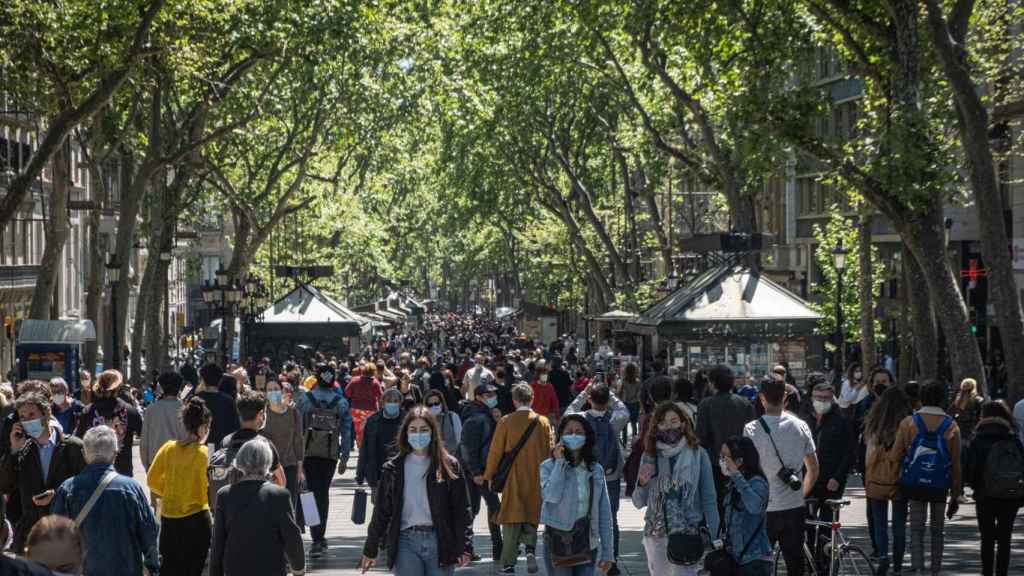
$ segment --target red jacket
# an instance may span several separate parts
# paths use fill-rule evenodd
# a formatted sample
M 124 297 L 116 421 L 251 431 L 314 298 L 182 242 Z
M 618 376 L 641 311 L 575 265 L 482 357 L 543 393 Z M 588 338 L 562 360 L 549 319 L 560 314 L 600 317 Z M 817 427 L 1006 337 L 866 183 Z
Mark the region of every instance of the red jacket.
M 350 399 L 352 409 L 375 411 L 379 410 L 379 406 L 380 400 L 383 394 L 383 387 L 378 379 L 362 376 L 357 379 L 350 381 L 346 389 L 346 393 Z
M 560 415 L 560 408 L 556 392 L 550 382 L 541 384 L 537 379 L 531 385 L 534 395 L 532 409 L 537 413 L 547 417 L 553 421 Z

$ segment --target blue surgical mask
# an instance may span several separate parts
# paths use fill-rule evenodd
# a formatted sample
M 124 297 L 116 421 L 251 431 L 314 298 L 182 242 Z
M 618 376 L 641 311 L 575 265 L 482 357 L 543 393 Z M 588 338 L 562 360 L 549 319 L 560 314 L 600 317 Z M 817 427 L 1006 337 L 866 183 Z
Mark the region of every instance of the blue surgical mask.
M 44 431 L 44 427 L 42 419 L 34 419 L 21 422 L 22 427 L 26 434 L 31 437 L 37 439 L 43 435 Z
M 401 404 L 397 403 L 393 403 L 389 402 L 384 404 L 383 410 L 385 417 L 392 418 L 396 417 L 399 413 Z
M 585 435 L 575 434 L 562 435 L 561 441 L 566 448 L 570 450 L 577 450 L 585 444 L 586 439 Z
M 498 401 L 497 397 L 489 397 L 484 399 L 484 402 L 487 407 L 492 409 L 496 407 L 498 403 Z
M 440 405 L 433 405 L 435 406 L 430 406 L 429 409 L 430 413 L 436 417 L 441 415 L 442 411 L 442 409 Z
M 269 402 L 274 403 L 281 403 L 283 400 L 283 393 L 280 391 L 271 391 L 267 393 L 267 398 Z
M 414 450 L 424 450 L 430 445 L 431 439 L 431 432 L 410 432 L 407 433 L 407 437 L 410 445 Z

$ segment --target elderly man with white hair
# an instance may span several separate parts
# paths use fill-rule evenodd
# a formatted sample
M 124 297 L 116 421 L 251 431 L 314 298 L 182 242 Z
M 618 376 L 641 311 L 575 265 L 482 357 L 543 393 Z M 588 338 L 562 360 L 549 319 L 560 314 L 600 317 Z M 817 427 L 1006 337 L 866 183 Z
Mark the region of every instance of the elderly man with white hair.
M 273 454 L 269 442 L 260 436 L 246 442 L 239 450 L 232 464 L 242 476 L 235 484 L 221 488 L 216 499 L 215 526 L 210 565 L 210 576 L 238 576 L 254 574 L 269 576 L 285 576 L 289 568 L 294 576 L 304 575 L 305 558 L 300 531 L 296 522 L 289 491 L 269 481 Z
M 97 426 L 88 430 L 83 439 L 86 467 L 80 474 L 65 481 L 58 490 L 51 506 L 51 512 L 74 519 L 82 534 L 86 549 L 85 574 L 116 574 L 128 576 L 142 576 L 144 566 L 151 575 L 159 574 L 158 529 L 154 515 L 142 486 L 132 478 L 118 474 L 113 467 L 118 451 L 118 440 L 116 432 L 108 426 Z

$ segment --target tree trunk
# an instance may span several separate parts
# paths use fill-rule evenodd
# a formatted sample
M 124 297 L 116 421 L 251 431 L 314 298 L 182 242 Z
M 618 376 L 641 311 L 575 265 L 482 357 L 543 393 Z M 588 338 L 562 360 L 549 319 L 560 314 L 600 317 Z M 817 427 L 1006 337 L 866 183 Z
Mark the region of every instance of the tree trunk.
M 169 191 L 164 178 L 159 177 L 155 186 L 149 218 L 150 228 L 147 274 L 152 270 L 153 276 L 147 288 L 145 319 L 145 333 L 147 368 L 150 372 L 163 369 L 165 362 L 165 328 L 166 320 L 163 316 L 163 309 L 166 287 L 168 265 L 160 258 L 160 254 L 170 246 L 169 236 L 173 231 L 173 220 L 169 213 Z
M 672 249 L 667 235 L 665 231 L 660 212 L 655 195 L 648 191 L 644 196 L 645 204 L 647 209 L 648 215 L 651 220 L 651 226 L 655 232 L 664 266 L 667 274 L 669 274 L 673 268 L 672 257 Z
M 905 272 L 904 295 L 909 304 L 907 324 L 911 330 L 903 335 L 903 339 L 912 340 L 918 367 L 917 377 L 923 380 L 936 378 L 938 374 L 938 330 L 928 290 L 920 290 L 920 286 L 927 286 L 923 272 L 908 247 L 904 244 L 902 260 Z M 911 380 L 915 372 L 910 371 L 903 381 Z
M 980 390 L 985 390 L 986 375 L 977 342 L 969 327 L 967 308 L 947 259 L 941 206 L 937 206 L 913 222 L 904 222 L 901 231 L 909 248 L 920 266 L 929 292 L 936 317 L 945 337 L 947 350 L 950 358 L 954 381 L 958 383 L 964 378 L 970 377 L 976 380 Z
M 33 294 L 29 318 L 47 320 L 51 317 L 57 277 L 61 270 L 63 251 L 68 235 L 68 193 L 70 183 L 68 145 L 61 145 L 53 155 L 52 170 L 52 192 L 50 196 L 50 210 L 45 238 L 45 248 Z
M 585 216 L 597 235 L 609 256 L 614 270 L 615 286 L 625 286 L 633 281 L 622 258 L 604 224 L 600 219 L 594 209 L 590 192 L 578 184 L 576 193 L 570 196 L 577 198 L 576 204 L 582 208 Z
M 601 310 L 607 310 L 610 303 L 614 303 L 615 299 L 614 291 L 605 276 L 597 259 L 586 244 L 579 226 L 572 214 L 565 200 L 555 191 L 548 190 L 548 195 L 554 205 L 552 211 L 567 225 L 570 239 L 584 258 L 592 275 L 599 289 L 598 296 Z
M 926 4 L 933 47 L 938 55 L 955 100 L 958 113 L 958 127 L 969 168 L 969 175 L 977 207 L 982 248 L 988 275 L 988 286 L 1007 365 L 1008 398 L 1015 401 L 1024 393 L 1024 326 L 1021 307 L 1011 261 L 1009 240 L 1005 226 L 1004 213 L 1005 207 L 999 187 L 989 135 L 989 116 L 979 90 L 971 76 L 964 38 L 969 14 L 963 14 L 964 22 L 954 22 L 952 31 L 941 14 L 941 8 L 937 2 L 930 0 Z
M 859 244 L 859 295 L 861 304 L 860 313 L 860 327 L 861 363 L 865 374 L 876 365 L 875 318 L 874 310 L 873 277 L 874 273 L 871 255 L 871 215 L 866 211 L 861 215 L 858 240 Z
M 151 253 L 146 257 L 146 264 L 139 287 L 131 340 L 130 382 L 134 385 L 141 383 L 143 378 L 141 361 L 145 339 L 146 317 L 150 306 L 154 305 L 151 289 L 156 275 L 156 267 Z M 147 365 L 151 360 L 150 354 L 147 350 Z

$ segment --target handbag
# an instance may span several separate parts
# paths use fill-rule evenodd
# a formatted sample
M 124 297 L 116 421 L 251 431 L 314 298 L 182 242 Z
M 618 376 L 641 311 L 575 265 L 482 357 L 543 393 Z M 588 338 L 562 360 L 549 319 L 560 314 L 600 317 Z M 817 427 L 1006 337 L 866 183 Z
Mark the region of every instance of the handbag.
M 533 419 L 520 439 L 511 451 L 507 452 L 502 455 L 496 470 L 490 481 L 492 491 L 498 493 L 502 492 L 508 479 L 513 464 L 516 458 L 535 428 L 540 419 L 538 417 Z
M 662 498 L 662 513 L 665 520 L 665 526 L 667 534 L 667 555 L 669 562 L 676 565 L 691 566 L 698 563 L 704 555 L 705 545 L 704 537 L 701 531 L 671 533 L 666 508 L 667 498 Z M 660 469 L 655 474 L 660 475 Z
M 704 563 L 704 570 L 711 576 L 739 576 L 741 573 L 741 567 L 739 563 L 728 550 L 726 546 L 712 551 L 705 556 Z M 763 526 L 765 521 L 765 516 L 762 516 L 761 520 L 739 555 L 741 559 L 747 552 Z M 728 524 L 724 529 L 727 536 L 730 532 Z
M 356 489 L 354 494 L 353 507 L 351 517 L 352 524 L 361 525 L 366 521 L 367 501 L 367 492 L 363 489 Z

